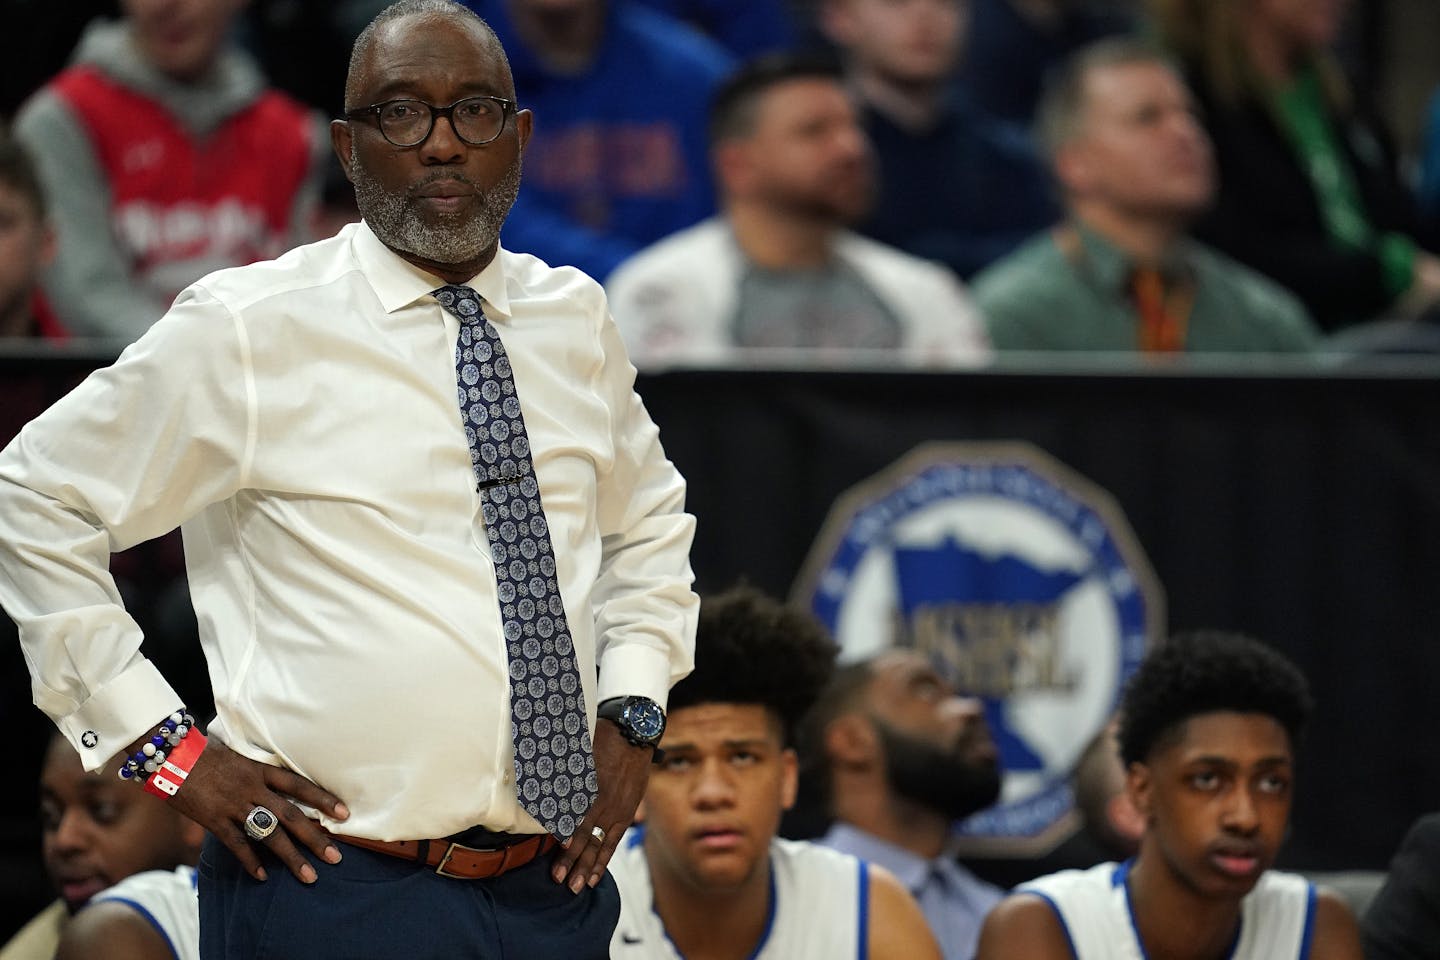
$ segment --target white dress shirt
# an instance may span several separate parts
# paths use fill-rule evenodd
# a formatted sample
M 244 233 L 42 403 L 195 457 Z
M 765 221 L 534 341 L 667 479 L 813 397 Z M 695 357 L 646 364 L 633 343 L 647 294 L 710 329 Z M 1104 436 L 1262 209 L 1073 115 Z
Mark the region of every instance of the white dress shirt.
M 139 651 L 141 632 L 121 604 L 107 569 L 109 555 L 181 525 L 191 593 L 219 713 L 209 732 L 251 759 L 290 768 L 341 796 L 353 813 L 340 832 L 381 839 L 438 838 L 478 824 L 497 831 L 540 832 L 514 796 L 506 653 L 488 543 L 456 396 L 457 321 L 429 295 L 441 282 L 391 253 L 363 223 L 273 261 L 214 273 L 187 289 L 151 331 L 23 430 L 0 456 L 0 600 L 18 624 L 37 702 L 94 770 L 172 710 L 180 699 Z M 663 454 L 655 427 L 633 389 L 634 375 L 599 285 L 578 271 L 502 250 L 472 282 L 507 348 L 524 413 L 592 728 L 599 700 L 637 693 L 664 703 L 670 685 L 691 669 L 696 601 L 688 559 L 695 521 L 683 510 L 684 481 Z

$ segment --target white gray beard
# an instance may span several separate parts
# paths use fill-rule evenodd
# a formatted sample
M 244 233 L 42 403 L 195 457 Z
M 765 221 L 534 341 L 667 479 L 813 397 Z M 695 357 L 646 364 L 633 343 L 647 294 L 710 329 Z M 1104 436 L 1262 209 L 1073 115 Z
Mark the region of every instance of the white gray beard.
M 416 213 L 414 196 L 387 192 L 364 168 L 352 144 L 351 173 L 358 208 L 365 221 L 385 245 L 438 264 L 461 264 L 473 260 L 498 240 L 502 226 L 518 195 L 521 175 L 521 163 L 518 157 L 490 191 L 482 191 L 469 178 L 457 177 L 474 186 L 481 206 L 478 212 L 435 223 L 427 222 Z M 456 174 L 446 171 L 445 178 L 457 178 Z

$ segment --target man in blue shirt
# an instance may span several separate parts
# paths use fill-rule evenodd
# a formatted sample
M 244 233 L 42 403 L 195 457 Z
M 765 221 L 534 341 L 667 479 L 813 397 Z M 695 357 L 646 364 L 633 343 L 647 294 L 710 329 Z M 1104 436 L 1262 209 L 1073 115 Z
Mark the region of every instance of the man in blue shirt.
M 953 78 L 964 39 L 967 10 L 965 0 L 825 0 L 821 9 L 823 30 L 843 51 L 847 72 L 864 106 L 866 127 L 880 167 L 880 197 L 859 231 L 920 257 L 945 263 L 965 279 L 1016 247 L 1028 236 L 1059 217 L 1047 176 L 1024 131 L 987 116 L 956 95 Z
M 970 12 L 966 46 L 956 81 L 975 106 L 998 118 L 1028 126 L 1034 118 L 1046 76 L 1078 50 L 1104 37 L 1135 32 L 1138 25 L 1136 5 L 1115 0 L 969 0 Z
M 921 652 L 896 648 L 838 670 L 813 707 L 800 738 L 802 778 L 811 779 L 807 790 L 818 792 L 832 824 L 820 843 L 886 868 L 914 894 L 947 960 L 972 960 L 984 917 L 1003 895 L 999 889 L 975 877 L 956 861 L 950 842 L 954 823 L 996 802 L 1002 785 L 997 751 L 978 700 L 957 695 Z
M 526 150 L 525 182 L 502 239 L 508 247 L 533 253 L 551 265 L 574 265 L 601 282 L 628 255 L 715 212 L 705 133 L 706 108 L 713 89 L 730 70 L 733 59 L 716 44 L 680 22 L 630 0 L 469 0 L 468 5 L 488 21 L 509 51 L 519 102 L 543 118 Z

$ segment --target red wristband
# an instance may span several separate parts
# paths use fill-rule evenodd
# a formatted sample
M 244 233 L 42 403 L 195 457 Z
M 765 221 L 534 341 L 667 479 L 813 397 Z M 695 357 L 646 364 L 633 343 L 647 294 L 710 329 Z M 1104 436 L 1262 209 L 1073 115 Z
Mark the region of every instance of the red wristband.
M 197 729 L 192 729 L 167 756 L 163 764 L 143 784 L 144 789 L 151 794 L 167 799 L 174 796 L 183 784 L 206 745 L 206 737 Z

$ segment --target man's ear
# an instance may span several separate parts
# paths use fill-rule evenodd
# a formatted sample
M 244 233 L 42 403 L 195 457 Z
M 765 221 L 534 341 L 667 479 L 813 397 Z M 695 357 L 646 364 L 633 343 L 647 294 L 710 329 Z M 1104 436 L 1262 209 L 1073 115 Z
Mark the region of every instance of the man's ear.
M 852 47 L 856 30 L 855 19 L 851 13 L 846 0 L 820 0 L 817 20 L 823 33 L 833 42 L 842 47 Z
M 1055 151 L 1051 163 L 1053 175 L 1060 186 L 1066 193 L 1083 194 L 1087 191 L 1092 180 L 1091 163 L 1086 151 L 1078 144 L 1071 142 L 1060 145 Z
M 337 157 L 348 180 L 352 182 L 351 167 L 353 131 L 347 120 L 335 119 L 330 123 L 330 137 L 333 150 Z
M 1135 762 L 1128 767 L 1126 774 L 1126 792 L 1131 804 L 1143 823 L 1148 824 L 1153 816 L 1153 781 L 1151 769 L 1145 763 Z
M 58 239 L 56 231 L 52 223 L 46 221 L 40 225 L 38 242 L 37 261 L 38 266 L 42 269 L 48 268 L 54 261 L 58 253 Z
M 787 748 L 782 751 L 780 758 L 782 769 L 781 798 L 781 809 L 787 811 L 792 809 L 796 800 L 798 788 L 799 768 L 798 757 L 794 749 Z
M 1128 791 L 1122 791 L 1110 797 L 1106 804 L 1105 811 L 1111 827 L 1115 833 L 1137 847 L 1146 829 L 1146 819 L 1137 808 Z
M 739 140 L 731 139 L 718 143 L 713 149 L 713 162 L 717 183 L 724 196 L 743 196 L 747 194 L 752 177 L 752 162 L 746 142 Z
M 825 730 L 824 742 L 826 753 L 833 765 L 862 766 L 870 762 L 879 749 L 879 738 L 872 723 L 860 713 L 849 713 L 836 718 Z
M 523 153 L 533 131 L 533 112 L 528 109 L 520 109 L 515 116 L 515 124 L 520 152 Z

